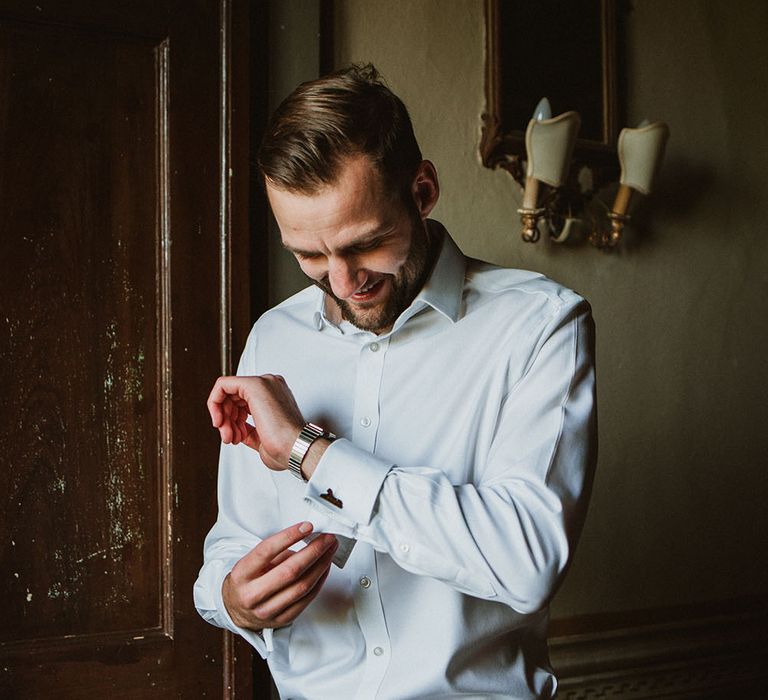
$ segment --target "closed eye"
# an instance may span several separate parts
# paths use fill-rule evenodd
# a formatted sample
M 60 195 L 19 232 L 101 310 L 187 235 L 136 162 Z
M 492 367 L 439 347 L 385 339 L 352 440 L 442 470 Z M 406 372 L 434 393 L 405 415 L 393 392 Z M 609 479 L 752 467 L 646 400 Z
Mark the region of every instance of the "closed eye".
M 373 250 L 380 246 L 381 242 L 378 240 L 367 244 L 356 246 L 356 250 L 363 252 Z
M 382 236 L 367 242 L 362 242 L 351 246 L 345 249 L 345 252 L 350 253 L 368 252 L 374 250 L 382 245 L 386 237 Z
M 341 255 L 353 255 L 372 251 L 382 246 L 390 236 L 389 232 L 366 241 L 365 240 L 355 243 L 344 248 L 338 253 Z M 313 251 L 305 251 L 296 249 L 284 243 L 283 247 L 293 254 L 297 259 L 304 261 L 309 261 L 324 258 L 325 254 L 321 252 Z
M 292 251 L 297 258 L 304 260 L 312 260 L 319 259 L 324 256 L 322 253 L 299 251 Z

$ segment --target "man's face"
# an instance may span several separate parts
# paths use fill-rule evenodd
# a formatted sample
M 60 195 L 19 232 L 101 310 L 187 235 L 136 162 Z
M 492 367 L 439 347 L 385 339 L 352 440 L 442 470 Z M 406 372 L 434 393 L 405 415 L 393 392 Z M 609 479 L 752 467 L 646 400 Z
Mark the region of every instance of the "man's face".
M 268 197 L 280 230 L 284 246 L 295 255 L 304 273 L 336 302 L 343 318 L 364 330 L 380 333 L 389 330 L 397 317 L 411 302 L 423 285 L 431 262 L 425 220 L 434 203 L 426 207 L 418 206 L 423 197 L 408 208 L 397 195 L 386 192 L 379 172 L 365 156 L 355 156 L 346 161 L 336 182 L 311 196 L 278 189 L 267 183 Z

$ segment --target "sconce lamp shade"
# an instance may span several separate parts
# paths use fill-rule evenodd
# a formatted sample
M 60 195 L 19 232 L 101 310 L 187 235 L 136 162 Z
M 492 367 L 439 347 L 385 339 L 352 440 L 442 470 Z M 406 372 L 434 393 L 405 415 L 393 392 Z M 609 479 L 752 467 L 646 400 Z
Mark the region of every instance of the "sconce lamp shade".
M 577 134 L 581 124 L 580 116 L 576 112 L 570 111 L 553 118 L 540 120 L 536 119 L 530 120 L 526 132 L 527 168 L 526 176 L 542 182 L 554 187 L 560 187 L 566 178 Z
M 626 128 L 621 131 L 618 142 L 618 154 L 621 167 L 621 173 L 620 184 L 625 185 L 646 195 L 651 192 L 654 178 L 662 159 L 669 132 L 668 125 L 660 121 L 646 126 L 633 129 Z

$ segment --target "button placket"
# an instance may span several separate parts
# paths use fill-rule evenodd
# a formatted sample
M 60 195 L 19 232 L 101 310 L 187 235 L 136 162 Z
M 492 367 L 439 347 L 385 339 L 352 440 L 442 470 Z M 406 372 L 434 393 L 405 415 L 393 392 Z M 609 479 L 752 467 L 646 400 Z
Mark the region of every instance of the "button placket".
M 379 422 L 379 398 L 384 365 L 389 339 L 385 338 L 361 344 L 358 356 L 357 378 L 355 390 L 354 418 L 353 427 L 353 440 L 358 446 L 371 452 L 375 452 L 375 448 Z
M 383 609 L 378 589 L 376 556 L 374 550 L 361 548 L 357 551 L 354 568 L 349 571 L 357 582 L 357 590 L 354 597 L 356 614 L 367 652 L 361 690 L 360 697 L 374 697 L 382 681 L 388 667 L 390 656 L 389 652 L 390 640 Z

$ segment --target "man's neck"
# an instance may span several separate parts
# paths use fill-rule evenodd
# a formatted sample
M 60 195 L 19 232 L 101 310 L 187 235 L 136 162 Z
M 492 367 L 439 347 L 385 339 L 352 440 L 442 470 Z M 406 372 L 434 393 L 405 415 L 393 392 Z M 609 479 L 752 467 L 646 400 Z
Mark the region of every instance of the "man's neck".
M 329 294 L 325 293 L 324 296 L 324 312 L 327 319 L 333 324 L 337 326 L 342 322 L 342 316 L 341 309 L 333 298 Z

